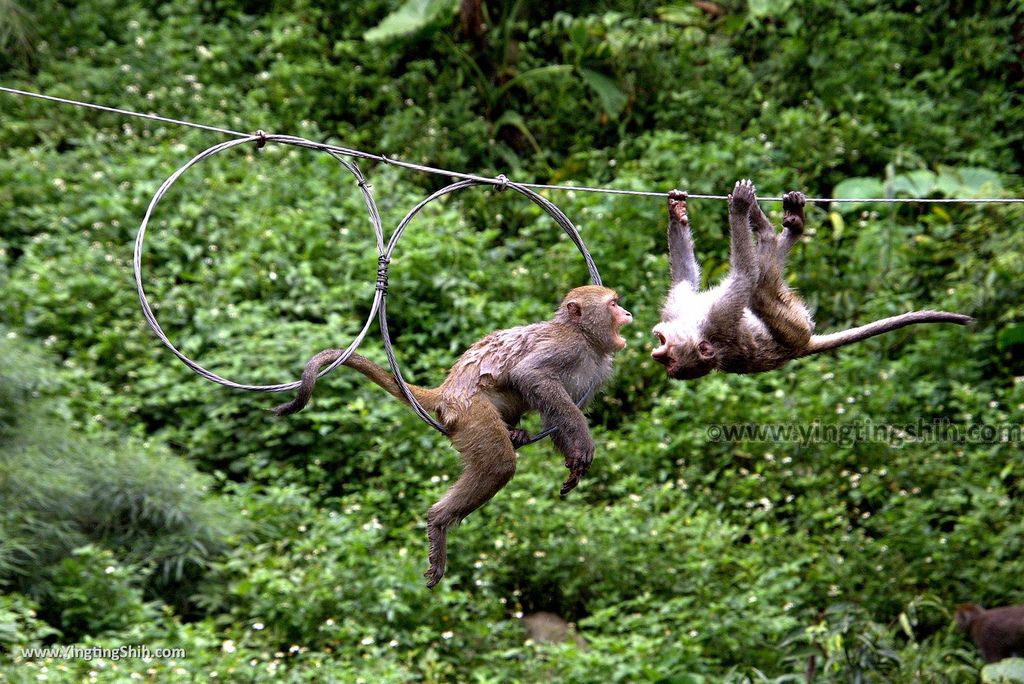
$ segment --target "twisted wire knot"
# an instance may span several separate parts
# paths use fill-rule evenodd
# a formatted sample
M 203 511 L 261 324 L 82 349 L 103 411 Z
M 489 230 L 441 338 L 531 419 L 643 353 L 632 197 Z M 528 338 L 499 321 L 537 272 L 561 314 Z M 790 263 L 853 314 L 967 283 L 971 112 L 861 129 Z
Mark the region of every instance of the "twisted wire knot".
M 263 148 L 266 144 L 267 140 L 266 132 L 261 129 L 255 132 L 255 136 L 257 137 L 256 145 L 256 149 L 259 150 Z
M 382 254 L 378 259 L 378 266 L 376 284 L 376 289 L 380 291 L 386 297 L 388 289 L 389 268 L 390 258 Z

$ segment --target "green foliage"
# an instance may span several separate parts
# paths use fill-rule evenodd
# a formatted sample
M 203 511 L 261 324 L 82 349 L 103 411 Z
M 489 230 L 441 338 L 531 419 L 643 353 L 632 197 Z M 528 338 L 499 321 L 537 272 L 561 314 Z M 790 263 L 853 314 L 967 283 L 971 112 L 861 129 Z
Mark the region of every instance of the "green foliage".
M 109 439 L 83 438 L 69 426 L 67 402 L 59 395 L 70 392 L 75 375 L 58 376 L 38 353 L 32 353 L 13 333 L 0 338 L 0 354 L 6 370 L 0 378 L 0 393 L 11 400 L 4 408 L 5 426 L 0 435 L 0 499 L 5 503 L 0 518 L 0 582 L 40 598 L 47 616 L 58 618 L 61 629 L 76 635 L 94 632 L 88 614 L 97 611 L 115 615 L 117 611 L 100 607 L 120 604 L 129 589 L 113 587 L 113 604 L 110 596 L 88 596 L 107 582 L 120 578 L 122 572 L 107 556 L 116 551 L 121 563 L 145 567 L 152 576 L 144 585 L 180 607 L 187 607 L 190 588 L 208 563 L 242 529 L 227 503 L 210 495 L 211 478 L 196 473 L 193 466 L 165 451 L 130 441 L 118 445 Z M 117 577 L 104 578 L 102 571 L 109 567 L 117 570 Z M 124 582 L 143 583 L 133 575 Z
M 38 617 L 38 604 L 23 595 L 13 593 L 0 595 L 0 643 L 4 648 L 40 646 L 42 640 L 52 636 L 59 635 L 59 632 L 48 625 Z
M 425 513 L 459 472 L 454 451 L 399 404 L 345 368 L 322 380 L 310 408 L 284 421 L 265 411 L 282 397 L 231 392 L 196 377 L 158 344 L 140 317 L 131 274 L 131 241 L 149 199 L 166 174 L 219 138 L 203 132 L 2 95 L 0 186 L 0 629 L 2 677 L 77 681 L 551 681 L 792 682 L 872 682 L 973 682 L 981 664 L 973 646 L 950 628 L 951 606 L 969 600 L 991 605 L 1020 602 L 1024 555 L 1020 435 L 968 440 L 967 427 L 1024 424 L 1024 211 L 1019 206 L 823 204 L 809 209 L 808 234 L 792 254 L 791 278 L 824 332 L 919 307 L 963 310 L 979 320 L 970 330 L 941 326 L 903 330 L 768 374 L 671 384 L 647 351 L 667 283 L 663 201 L 562 191 L 548 195 L 578 224 L 602 271 L 637 317 L 611 383 L 589 410 L 599 454 L 584 486 L 563 501 L 556 495 L 565 469 L 548 441 L 522 450 L 516 477 L 495 499 L 452 532 L 449 575 L 433 593 L 422 588 Z M 1024 115 L 1019 91 L 1021 4 L 917 4 L 791 0 L 711 5 L 639 3 L 483 3 L 487 31 L 478 42 L 459 35 L 453 2 L 291 3 L 92 0 L 0 5 L 0 81 L 7 85 L 246 130 L 292 133 L 443 167 L 528 181 L 722 193 L 739 177 L 753 177 L 766 194 L 794 187 L 820 197 L 1019 197 Z M 295 378 L 311 352 L 349 343 L 369 313 L 376 262 L 365 208 L 350 175 L 327 155 L 270 145 L 233 150 L 203 161 L 169 191 L 151 221 L 141 266 L 162 327 L 187 355 L 235 381 L 272 384 Z M 435 385 L 460 351 L 490 330 L 547 317 L 565 290 L 586 280 L 584 263 L 550 219 L 521 196 L 476 187 L 432 204 L 413 222 L 396 252 L 388 298 L 396 351 L 410 380 Z M 446 179 L 363 162 L 388 230 Z M 877 439 L 722 441 L 708 427 L 739 424 L 885 428 Z M 70 644 L 186 648 L 188 658 L 93 662 L 23 657 L 18 646 Z M 728 269 L 724 203 L 692 201 L 691 214 L 708 283 Z M 590 646 L 525 643 L 518 616 L 543 609 L 573 620 Z M 934 425 L 956 427 L 963 438 L 920 434 Z M 372 331 L 362 351 L 384 359 Z
M 95 635 L 124 630 L 131 626 L 156 617 L 156 611 L 144 602 L 141 589 L 142 579 L 138 571 L 129 566 L 119 565 L 111 551 L 91 546 L 77 548 L 54 569 L 49 588 L 52 602 L 60 607 L 60 621 L 63 636 L 73 641 L 87 635 Z

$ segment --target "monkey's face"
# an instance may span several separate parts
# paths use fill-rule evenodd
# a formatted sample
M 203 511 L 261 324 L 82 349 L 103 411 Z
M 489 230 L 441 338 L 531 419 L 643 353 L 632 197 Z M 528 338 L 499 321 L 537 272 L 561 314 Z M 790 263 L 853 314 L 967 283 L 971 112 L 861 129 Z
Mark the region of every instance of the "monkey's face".
M 563 301 L 562 310 L 574 324 L 579 326 L 593 343 L 605 352 L 613 352 L 623 349 L 626 345 L 626 341 L 619 332 L 621 327 L 632 322 L 633 318 L 629 311 L 620 306 L 618 294 L 614 290 L 598 286 L 584 286 L 571 291 Z
M 983 612 L 983 608 L 976 604 L 968 603 L 959 605 L 956 610 L 955 616 L 955 620 L 957 628 L 962 631 L 968 631 L 974 620 Z
M 615 350 L 620 350 L 626 347 L 626 341 L 620 333 L 621 327 L 632 322 L 633 318 L 631 313 L 620 305 L 618 294 L 613 291 L 609 296 L 605 298 L 604 305 L 608 311 L 610 318 L 610 337 L 612 345 Z
M 696 379 L 705 376 L 715 369 L 716 354 L 713 346 L 707 340 L 700 340 L 690 335 L 680 334 L 664 324 L 660 324 L 652 330 L 660 343 L 652 352 L 652 358 L 664 365 L 670 378 L 680 380 Z

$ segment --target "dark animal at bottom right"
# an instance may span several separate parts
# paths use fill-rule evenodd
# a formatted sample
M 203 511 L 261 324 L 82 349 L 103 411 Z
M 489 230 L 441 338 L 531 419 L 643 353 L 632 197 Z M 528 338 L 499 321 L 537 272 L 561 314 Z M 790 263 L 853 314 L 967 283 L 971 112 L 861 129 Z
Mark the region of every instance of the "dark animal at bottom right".
M 957 607 L 955 618 L 957 628 L 970 634 L 972 639 L 979 648 L 985 661 L 990 663 L 1009 657 L 1024 657 L 1024 605 L 1018 605 L 988 609 L 974 603 L 966 603 Z
M 929 310 L 915 311 L 875 321 L 852 329 L 824 335 L 813 335 L 814 324 L 804 303 L 784 282 L 783 269 L 788 253 L 803 232 L 805 196 L 795 191 L 783 196 L 783 230 L 778 233 L 758 205 L 754 186 L 748 179 L 737 182 L 729 198 L 730 248 L 731 271 L 723 282 L 710 290 L 699 291 L 700 272 L 686 209 L 686 193 L 676 191 L 670 192 L 668 237 L 672 287 L 662 311 L 662 321 L 652 329 L 660 342 L 651 357 L 665 365 L 668 375 L 675 379 L 695 379 L 717 370 L 730 373 L 753 373 L 778 369 L 790 360 L 830 350 L 917 323 L 950 323 L 966 325 L 975 319 L 963 314 Z

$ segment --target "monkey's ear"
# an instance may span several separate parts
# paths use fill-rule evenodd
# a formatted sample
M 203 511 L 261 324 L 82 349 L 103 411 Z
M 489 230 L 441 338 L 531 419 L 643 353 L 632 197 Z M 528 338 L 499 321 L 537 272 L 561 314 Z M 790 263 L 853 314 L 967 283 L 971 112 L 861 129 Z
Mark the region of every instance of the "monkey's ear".
M 566 308 L 568 312 L 572 317 L 577 319 L 581 317 L 582 313 L 582 309 L 578 301 L 573 300 L 566 303 Z
M 701 340 L 697 346 L 697 351 L 703 360 L 710 360 L 715 358 L 716 352 L 713 346 L 707 340 Z

